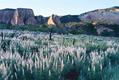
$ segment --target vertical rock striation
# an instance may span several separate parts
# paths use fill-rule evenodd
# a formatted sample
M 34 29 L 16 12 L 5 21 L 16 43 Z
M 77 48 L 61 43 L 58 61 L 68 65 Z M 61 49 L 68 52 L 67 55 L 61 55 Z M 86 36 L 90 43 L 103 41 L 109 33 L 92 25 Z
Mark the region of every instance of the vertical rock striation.
M 37 23 L 36 18 L 35 20 L 35 16 L 32 9 L 29 9 L 19 8 L 15 10 L 13 17 L 11 20 L 11 24 L 14 25 L 26 25 L 24 24 L 31 25 L 29 24 L 33 25 Z

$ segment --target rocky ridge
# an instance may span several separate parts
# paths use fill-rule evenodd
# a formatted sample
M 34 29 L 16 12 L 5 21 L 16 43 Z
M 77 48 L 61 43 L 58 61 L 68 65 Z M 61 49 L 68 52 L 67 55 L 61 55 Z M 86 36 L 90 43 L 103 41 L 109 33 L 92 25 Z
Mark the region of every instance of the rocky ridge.
M 10 8 L 0 10 L 0 23 L 9 24 L 16 26 L 29 25 L 35 25 L 44 24 L 53 25 L 60 28 L 65 28 L 64 29 L 64 31 L 76 33 L 79 32 L 77 33 L 91 34 L 109 36 L 118 36 L 119 34 L 119 7 L 117 6 L 115 6 L 115 7 L 103 9 L 99 9 L 92 11 L 88 12 L 78 15 L 68 15 L 62 16 L 54 15 L 47 17 L 41 16 L 43 15 L 35 16 L 33 10 L 31 9 L 25 8 L 9 9 Z

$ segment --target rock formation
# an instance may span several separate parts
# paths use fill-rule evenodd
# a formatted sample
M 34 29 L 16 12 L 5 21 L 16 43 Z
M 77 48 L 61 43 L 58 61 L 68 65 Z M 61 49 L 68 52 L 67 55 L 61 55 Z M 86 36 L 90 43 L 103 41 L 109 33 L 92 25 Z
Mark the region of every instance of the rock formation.
M 12 9 L 2 9 L 4 10 L 0 10 L 0 23 L 10 24 L 11 22 L 12 16 L 13 18 L 14 12 L 16 10 Z
M 56 25 L 54 21 L 53 15 L 49 17 L 47 24 L 50 25 Z
M 50 16 L 47 23 L 49 24 L 47 25 L 53 25 L 59 27 L 63 27 L 60 20 L 60 17 L 56 15 L 51 15 L 53 16 Z
M 47 19 L 49 24 L 49 21 L 53 23 L 54 21 L 55 25 L 59 26 L 61 23 L 66 24 L 64 23 L 75 22 L 82 22 L 80 21 L 86 22 L 90 22 L 95 24 L 96 25 L 98 23 L 114 24 L 118 24 L 119 26 L 119 7 L 111 7 L 113 8 L 101 9 L 100 9 L 92 11 L 79 15 L 68 15 L 62 16 L 52 15 L 51 18 L 50 16 L 48 21 L 48 17 L 39 16 L 35 16 L 33 10 L 31 9 L 24 8 L 10 9 L 6 9 L 0 10 L 0 23 L 10 24 L 15 25 L 29 25 L 42 24 L 47 23 Z
M 37 21 L 35 19 L 34 14 L 32 10 L 33 9 L 27 9 L 19 8 L 15 10 L 13 17 L 11 20 L 11 24 L 14 25 L 21 25 L 28 24 L 26 25 L 32 24 L 33 25 L 37 23 Z
M 34 25 L 37 23 L 37 19 L 36 21 L 35 16 L 32 9 L 23 8 L 20 8 L 16 9 L 6 9 L 0 10 L 0 23 L 10 24 L 15 25 L 31 25 L 29 24 Z
M 40 15 L 39 16 L 35 16 L 33 10 L 31 9 L 24 8 L 10 9 L 6 9 L 0 10 L 0 23 L 10 24 L 13 25 L 17 26 L 26 25 L 35 25 L 46 24 L 55 26 L 56 32 L 60 29 L 61 29 L 60 32 L 63 30 L 69 32 L 71 32 L 76 33 L 78 30 L 78 33 L 82 33 L 83 32 L 85 34 L 92 34 L 96 33 L 98 35 L 105 35 L 118 36 L 119 34 L 119 7 L 115 7 L 104 9 L 99 9 L 92 11 L 88 12 L 78 15 L 69 15 L 61 16 L 53 15 L 49 17 L 44 17 Z

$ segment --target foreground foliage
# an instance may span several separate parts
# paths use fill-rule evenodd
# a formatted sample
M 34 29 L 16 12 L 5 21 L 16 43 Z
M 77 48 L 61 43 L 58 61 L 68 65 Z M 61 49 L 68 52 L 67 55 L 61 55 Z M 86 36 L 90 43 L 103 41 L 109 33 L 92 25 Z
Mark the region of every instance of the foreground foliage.
M 51 41 L 50 39 L 49 41 L 49 35 L 46 33 L 41 33 L 29 32 L 23 31 L 25 32 L 15 31 L 5 31 L 3 30 L 0 38 L 0 80 L 118 80 L 119 78 L 119 38 L 110 37 L 104 38 L 106 37 L 100 37 L 81 35 L 60 35 L 54 34 Z

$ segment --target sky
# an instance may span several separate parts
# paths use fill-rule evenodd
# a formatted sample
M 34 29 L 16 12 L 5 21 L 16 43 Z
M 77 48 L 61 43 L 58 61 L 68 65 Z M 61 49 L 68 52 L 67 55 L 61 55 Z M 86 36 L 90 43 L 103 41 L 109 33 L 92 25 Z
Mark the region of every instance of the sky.
M 49 16 L 53 14 L 62 15 L 70 15 L 68 14 L 74 15 L 78 15 L 82 13 L 97 9 L 100 9 L 107 8 L 115 6 L 119 6 L 119 0 L 0 0 L 0 9 L 9 8 L 15 8 L 13 9 L 20 8 L 29 8 L 33 9 L 35 15 L 38 15 Z

